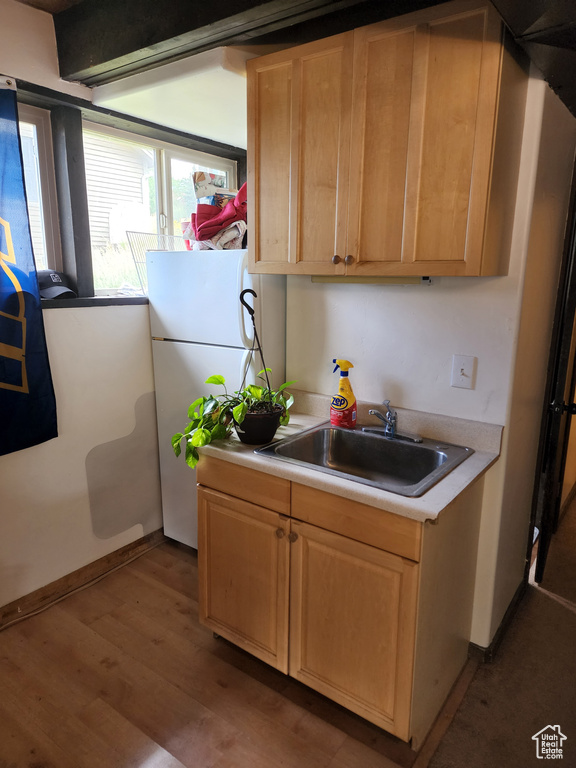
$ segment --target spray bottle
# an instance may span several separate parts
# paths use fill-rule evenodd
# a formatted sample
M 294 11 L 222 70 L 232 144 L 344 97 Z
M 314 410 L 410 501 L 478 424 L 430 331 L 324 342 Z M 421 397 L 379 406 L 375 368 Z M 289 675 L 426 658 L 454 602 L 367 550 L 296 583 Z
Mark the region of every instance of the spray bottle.
M 356 400 L 349 379 L 348 369 L 354 367 L 349 361 L 340 359 L 334 359 L 333 361 L 336 365 L 334 372 L 340 368 L 340 373 L 338 393 L 332 397 L 330 411 L 330 421 L 333 426 L 338 426 L 355 429 L 357 412 Z

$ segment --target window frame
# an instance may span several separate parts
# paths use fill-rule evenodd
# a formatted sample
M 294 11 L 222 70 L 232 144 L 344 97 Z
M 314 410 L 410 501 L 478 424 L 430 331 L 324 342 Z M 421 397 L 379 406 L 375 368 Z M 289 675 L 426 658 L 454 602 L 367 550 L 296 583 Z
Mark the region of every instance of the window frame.
M 127 305 L 148 303 L 148 296 L 124 297 L 104 296 L 96 297 L 94 290 L 82 138 L 82 120 L 123 130 L 146 141 L 152 139 L 164 142 L 176 149 L 182 147 L 218 157 L 234 160 L 237 164 L 237 187 L 246 181 L 246 150 L 136 118 L 94 105 L 89 101 L 16 78 L 18 105 L 32 105 L 50 112 L 62 252 L 62 268 L 77 284 L 78 299 L 42 299 L 42 307 Z
M 238 164 L 235 160 L 197 150 L 181 147 L 155 138 L 146 138 L 132 132 L 100 124 L 89 119 L 83 118 L 83 129 L 135 143 L 141 143 L 154 149 L 156 153 L 156 192 L 158 204 L 157 219 L 158 233 L 170 235 L 181 234 L 173 232 L 171 169 L 171 160 L 174 159 L 214 168 L 227 173 L 229 183 L 232 188 L 238 188 Z
M 50 117 L 49 110 L 25 104 L 18 103 L 18 121 L 35 125 L 38 150 L 38 165 L 40 180 L 40 193 L 47 264 L 48 268 L 58 271 L 62 271 L 62 250 L 61 246 L 55 170 Z

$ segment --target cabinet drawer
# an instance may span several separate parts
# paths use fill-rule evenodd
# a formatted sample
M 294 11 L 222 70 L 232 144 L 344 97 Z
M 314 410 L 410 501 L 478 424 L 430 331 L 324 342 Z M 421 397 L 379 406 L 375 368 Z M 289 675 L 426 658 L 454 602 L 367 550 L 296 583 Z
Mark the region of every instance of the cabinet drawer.
M 422 524 L 417 521 L 407 518 L 306 486 L 293 483 L 292 488 L 292 517 L 417 562 L 420 562 Z
M 197 479 L 198 483 L 269 509 L 286 515 L 290 515 L 290 481 L 241 466 L 209 457 L 203 456 L 197 466 Z

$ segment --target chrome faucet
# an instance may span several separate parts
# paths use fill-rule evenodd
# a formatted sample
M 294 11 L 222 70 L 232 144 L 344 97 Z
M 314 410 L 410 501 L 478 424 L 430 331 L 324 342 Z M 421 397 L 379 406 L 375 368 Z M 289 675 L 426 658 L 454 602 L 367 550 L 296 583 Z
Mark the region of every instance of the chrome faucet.
M 379 410 L 371 409 L 368 411 L 369 415 L 373 415 L 380 419 L 384 424 L 384 434 L 390 438 L 394 438 L 396 434 L 397 413 L 390 407 L 390 400 L 386 400 L 382 402 L 386 409 L 386 413 L 384 416 Z
M 389 439 L 403 440 L 416 443 L 421 443 L 423 439 L 419 436 L 410 434 L 399 434 L 397 431 L 397 414 L 395 410 L 390 407 L 390 401 L 386 400 L 382 402 L 386 409 L 385 415 L 375 409 L 369 409 L 368 414 L 376 417 L 383 422 L 384 426 L 363 426 L 361 431 L 378 433 L 382 434 Z

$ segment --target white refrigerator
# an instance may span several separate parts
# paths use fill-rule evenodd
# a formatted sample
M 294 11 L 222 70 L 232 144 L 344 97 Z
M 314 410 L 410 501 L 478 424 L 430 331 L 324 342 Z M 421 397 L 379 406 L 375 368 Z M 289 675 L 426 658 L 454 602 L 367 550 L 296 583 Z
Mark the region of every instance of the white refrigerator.
M 257 293 L 257 299 L 249 294 L 244 298 L 254 307 L 256 325 L 267 367 L 272 368 L 272 386 L 277 386 L 285 380 L 285 334 L 286 296 L 285 277 L 278 275 L 250 275 L 247 271 L 247 252 L 243 250 L 216 251 L 156 251 L 146 253 L 158 431 L 164 531 L 165 535 L 192 547 L 197 548 L 196 471 L 188 468 L 183 455 L 176 459 L 171 444 L 172 434 L 185 431 L 188 406 L 198 397 L 207 393 L 217 394 L 221 388 L 205 384 L 207 377 L 216 374 L 224 375 L 229 393 L 240 388 L 249 361 L 253 338 L 253 325 L 249 314 L 240 303 L 239 297 L 242 289 L 251 288 Z M 251 383 L 263 366 L 256 350 L 246 382 Z

